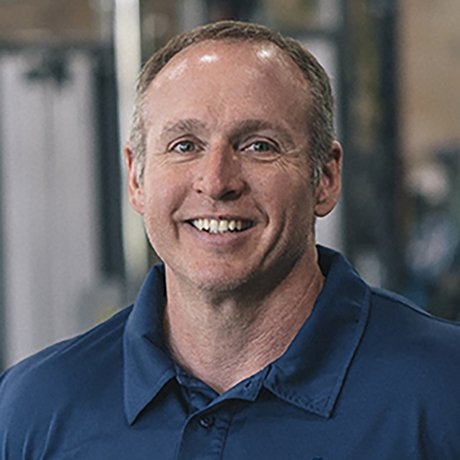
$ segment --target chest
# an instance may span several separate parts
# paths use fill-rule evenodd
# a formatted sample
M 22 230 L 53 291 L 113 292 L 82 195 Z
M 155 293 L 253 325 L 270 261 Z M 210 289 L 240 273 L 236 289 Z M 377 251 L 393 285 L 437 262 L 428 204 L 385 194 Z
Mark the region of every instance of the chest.
M 57 421 L 56 431 L 48 431 L 43 456 L 24 456 L 28 460 L 39 458 L 49 460 L 98 460 L 102 458 L 138 460 L 150 459 L 167 460 L 230 460 L 253 459 L 345 460 L 370 458 L 376 460 L 449 458 L 430 454 L 431 436 L 424 426 L 422 418 L 407 412 L 408 408 L 398 407 L 391 404 L 363 412 L 339 405 L 330 419 L 316 415 L 287 403 L 267 392 L 256 401 L 228 400 L 214 407 L 190 411 L 190 407 L 180 398 L 174 398 L 170 395 L 159 398 L 146 407 L 133 424 L 129 425 L 121 413 L 106 414 L 88 413 L 88 419 L 79 414 L 79 421 L 71 417 L 64 421 Z

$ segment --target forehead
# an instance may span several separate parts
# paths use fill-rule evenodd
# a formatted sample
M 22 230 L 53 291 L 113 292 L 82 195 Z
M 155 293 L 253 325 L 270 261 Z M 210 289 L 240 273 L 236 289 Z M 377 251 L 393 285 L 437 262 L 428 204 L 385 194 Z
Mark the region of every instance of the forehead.
M 165 65 L 154 79 L 150 86 L 157 87 L 167 81 L 172 82 L 180 80 L 183 76 L 190 78 L 191 74 L 196 77 L 206 78 L 207 72 L 211 70 L 215 71 L 223 68 L 234 72 L 238 71 L 240 78 L 245 72 L 247 77 L 264 74 L 271 74 L 278 77 L 282 75 L 288 78 L 291 85 L 309 86 L 300 69 L 286 52 L 274 44 L 268 41 L 252 42 L 248 41 L 220 39 L 221 40 L 207 40 L 189 46 L 178 53 Z
M 303 119 L 310 100 L 308 85 L 301 71 L 288 55 L 274 44 L 267 42 L 250 42 L 220 40 L 200 42 L 185 49 L 172 58 L 151 83 L 144 95 L 142 104 L 144 119 L 147 125 L 162 123 L 167 118 L 193 118 L 191 112 L 204 112 L 223 122 L 227 119 L 250 114 L 254 118 L 271 112 L 274 116 L 285 117 L 287 122 L 294 117 Z

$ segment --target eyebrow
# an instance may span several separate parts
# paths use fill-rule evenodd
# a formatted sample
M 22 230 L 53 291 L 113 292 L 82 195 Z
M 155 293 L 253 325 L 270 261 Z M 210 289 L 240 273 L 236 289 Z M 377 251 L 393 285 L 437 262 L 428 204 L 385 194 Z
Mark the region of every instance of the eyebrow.
M 186 133 L 195 132 L 206 132 L 208 131 L 204 123 L 197 119 L 190 118 L 188 119 L 184 119 L 167 123 L 160 134 L 160 138 L 163 140 L 167 140 L 172 135 L 178 135 Z

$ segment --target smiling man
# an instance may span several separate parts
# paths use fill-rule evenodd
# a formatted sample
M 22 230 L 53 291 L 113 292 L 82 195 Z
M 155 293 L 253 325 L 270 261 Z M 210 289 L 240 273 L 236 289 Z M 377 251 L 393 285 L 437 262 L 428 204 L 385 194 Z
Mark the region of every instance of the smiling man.
M 128 190 L 131 205 L 143 218 L 148 237 L 164 264 L 151 269 L 134 305 L 84 335 L 49 348 L 7 371 L 0 380 L 0 451 L 3 459 L 309 459 L 460 459 L 459 326 L 431 317 L 397 296 L 368 286 L 338 252 L 315 246 L 315 219 L 332 211 L 340 194 L 342 148 L 334 138 L 332 96 L 328 77 L 314 57 L 295 42 L 256 24 L 222 22 L 208 25 L 176 37 L 147 62 L 140 76 L 132 133 L 124 153 L 129 173 Z
M 217 391 L 223 392 L 260 370 L 283 353 L 309 314 L 323 283 L 323 277 L 318 265 L 313 231 L 315 215 L 327 214 L 337 201 L 340 185 L 341 148 L 337 142 L 331 142 L 318 180 L 314 184 L 312 162 L 309 155 L 311 135 L 307 129 L 312 97 L 301 71 L 287 54 L 273 43 L 225 40 L 207 40 L 182 50 L 160 71 L 140 99 L 145 140 L 145 159 L 136 159 L 136 146 L 128 145 L 126 153 L 130 174 L 129 193 L 132 205 L 143 216 L 150 241 L 165 264 L 167 291 L 166 323 L 170 349 L 177 362 L 191 374 L 201 378 Z M 278 329 L 273 327 L 278 321 L 283 325 Z

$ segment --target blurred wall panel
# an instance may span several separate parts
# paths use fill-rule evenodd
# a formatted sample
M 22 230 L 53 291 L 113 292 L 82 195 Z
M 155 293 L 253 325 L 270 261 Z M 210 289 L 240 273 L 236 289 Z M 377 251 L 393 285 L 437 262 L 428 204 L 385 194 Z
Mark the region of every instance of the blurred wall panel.
M 35 52 L 10 52 L 0 57 L 0 107 L 1 197 L 3 248 L 4 307 L 6 354 L 5 361 L 7 365 L 54 341 L 76 333 L 84 327 L 79 311 L 82 301 L 98 278 L 96 164 L 97 159 L 95 137 L 94 101 L 91 76 L 92 64 L 90 57 L 76 51 L 60 56 Z

